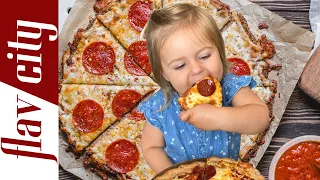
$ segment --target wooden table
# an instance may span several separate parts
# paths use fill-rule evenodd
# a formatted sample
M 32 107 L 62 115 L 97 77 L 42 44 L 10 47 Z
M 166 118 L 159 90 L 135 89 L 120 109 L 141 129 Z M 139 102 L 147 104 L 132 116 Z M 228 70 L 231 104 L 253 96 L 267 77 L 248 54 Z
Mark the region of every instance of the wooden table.
M 257 168 L 260 170 L 263 175 L 267 178 L 270 164 L 273 157 L 277 151 L 283 144 L 296 137 L 304 135 L 320 135 L 320 104 L 319 104 L 311 98 L 305 94 L 303 92 L 299 87 L 296 87 L 290 99 L 287 107 L 280 124 L 268 148 L 260 162 Z M 274 0 L 252 0 L 252 2 L 256 3 L 265 8 L 302 27 L 306 29 L 311 30 L 309 20 L 309 16 L 310 0 L 284 0 L 280 1 Z M 80 179 L 72 174 L 64 170 L 60 166 L 59 173 L 59 178 L 64 180 L 69 179 Z

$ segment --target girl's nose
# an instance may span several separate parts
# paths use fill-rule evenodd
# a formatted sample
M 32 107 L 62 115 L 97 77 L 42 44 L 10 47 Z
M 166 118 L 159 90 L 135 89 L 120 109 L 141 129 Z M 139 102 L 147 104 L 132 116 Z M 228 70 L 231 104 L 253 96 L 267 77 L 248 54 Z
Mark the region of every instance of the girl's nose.
M 196 75 L 200 73 L 204 70 L 203 66 L 199 60 L 194 60 L 191 64 L 191 68 L 190 66 L 192 74 L 192 75 Z

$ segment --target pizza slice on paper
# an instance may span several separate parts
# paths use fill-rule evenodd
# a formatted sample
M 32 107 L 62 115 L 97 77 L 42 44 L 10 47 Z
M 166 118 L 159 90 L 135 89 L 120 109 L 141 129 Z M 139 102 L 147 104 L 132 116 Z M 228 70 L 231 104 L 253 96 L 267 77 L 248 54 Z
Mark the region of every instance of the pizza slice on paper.
M 97 19 L 93 19 L 86 29 L 79 29 L 75 35 L 72 43 L 69 43 L 69 47 L 66 51 L 62 58 L 63 76 L 63 83 L 74 84 L 98 84 L 121 85 L 156 85 L 154 81 L 135 63 L 126 51 L 113 36 L 108 29 L 103 26 Z
M 148 57 L 148 53 L 145 39 L 140 39 L 140 35 L 148 20 L 152 12 L 151 7 L 152 1 L 146 0 L 121 0 L 119 1 L 110 1 L 109 4 L 104 1 L 96 1 L 95 8 L 97 13 L 97 19 L 104 24 L 126 49 L 129 56 L 143 69 L 146 74 L 151 74 L 151 66 Z M 101 9 L 107 9 L 106 11 L 101 11 Z M 109 8 L 105 8 L 105 6 L 111 7 Z
M 147 164 L 143 157 L 141 146 L 141 135 L 145 120 L 144 116 L 136 109 L 124 117 L 123 117 L 120 122 L 113 125 L 87 148 L 87 154 L 84 160 L 84 164 L 99 175 L 103 179 L 107 179 L 108 174 L 118 178 L 119 179 L 132 179 L 147 180 L 153 178 L 155 174 Z
M 194 5 L 202 8 L 206 10 L 211 14 L 215 21 L 219 29 L 221 29 L 229 22 L 230 18 L 230 13 L 229 15 L 230 9 L 230 7 L 226 4 L 222 2 L 219 0 L 165 0 L 161 1 L 159 0 L 154 0 L 154 2 L 155 2 L 159 1 L 158 5 L 159 4 L 162 2 L 162 7 L 170 4 L 177 3 L 185 3 Z
M 77 155 L 81 153 L 95 138 L 117 120 L 121 119 L 123 115 L 130 111 L 145 95 L 157 88 L 158 87 L 138 86 L 116 86 L 94 85 L 73 85 L 63 84 L 59 96 L 59 113 L 60 129 L 67 135 L 69 144 L 72 151 Z

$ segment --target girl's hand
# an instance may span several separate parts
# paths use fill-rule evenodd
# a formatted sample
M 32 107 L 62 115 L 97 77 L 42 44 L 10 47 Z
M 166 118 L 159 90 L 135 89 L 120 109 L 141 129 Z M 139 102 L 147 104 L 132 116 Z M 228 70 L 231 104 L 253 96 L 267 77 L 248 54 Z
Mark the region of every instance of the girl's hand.
M 249 87 L 245 87 L 240 89 L 233 99 L 232 102 L 233 107 L 216 107 L 212 105 L 208 104 L 201 104 L 181 113 L 180 116 L 181 120 L 189 123 L 200 129 L 205 130 L 222 130 L 230 132 L 234 132 L 246 134 L 256 134 L 264 131 L 268 127 L 269 123 L 269 111 L 267 105 L 262 102 L 257 95 L 252 92 Z
M 219 118 L 213 117 L 214 112 L 218 110 L 219 108 L 209 104 L 200 104 L 186 111 L 180 113 L 180 119 L 191 124 L 199 129 L 206 130 L 219 130 L 221 126 L 221 122 L 219 122 Z

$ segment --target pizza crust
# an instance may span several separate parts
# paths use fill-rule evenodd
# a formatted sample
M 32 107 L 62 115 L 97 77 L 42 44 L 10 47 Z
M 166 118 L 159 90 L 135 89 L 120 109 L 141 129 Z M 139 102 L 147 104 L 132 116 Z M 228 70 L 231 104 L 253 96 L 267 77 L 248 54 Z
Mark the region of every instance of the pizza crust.
M 190 164 L 183 164 L 177 167 L 178 168 L 171 169 L 167 171 L 163 174 L 161 176 L 157 176 L 154 180 L 167 180 L 171 179 L 173 180 L 177 180 L 179 179 L 178 176 L 182 176 L 188 174 L 192 174 L 193 170 L 196 166 L 199 166 L 201 168 L 205 168 L 206 163 L 204 162 L 197 161 Z

